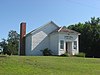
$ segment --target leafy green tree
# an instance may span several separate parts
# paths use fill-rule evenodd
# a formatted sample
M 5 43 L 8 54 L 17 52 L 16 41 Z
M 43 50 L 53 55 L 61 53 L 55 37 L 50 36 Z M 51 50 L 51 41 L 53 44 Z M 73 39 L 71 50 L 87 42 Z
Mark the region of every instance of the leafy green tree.
M 8 49 L 11 53 L 15 55 L 18 54 L 18 50 L 19 40 L 19 35 L 16 31 L 12 30 L 11 30 L 8 35 L 8 40 L 7 38 L 8 44 Z
M 84 23 L 84 24 L 80 23 L 73 25 L 71 25 L 67 28 L 80 32 L 81 33 L 80 38 L 80 50 L 81 52 L 85 52 L 87 56 L 92 57 L 100 57 L 100 18 L 97 18 L 93 17 L 92 19 L 91 17 L 91 20 Z

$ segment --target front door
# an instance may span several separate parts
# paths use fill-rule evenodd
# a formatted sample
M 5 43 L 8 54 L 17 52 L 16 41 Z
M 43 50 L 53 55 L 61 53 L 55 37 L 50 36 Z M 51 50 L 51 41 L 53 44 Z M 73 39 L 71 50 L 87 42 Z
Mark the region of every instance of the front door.
M 66 41 L 66 52 L 68 52 L 68 43 Z
M 72 42 L 66 42 L 66 52 L 68 53 L 72 53 Z

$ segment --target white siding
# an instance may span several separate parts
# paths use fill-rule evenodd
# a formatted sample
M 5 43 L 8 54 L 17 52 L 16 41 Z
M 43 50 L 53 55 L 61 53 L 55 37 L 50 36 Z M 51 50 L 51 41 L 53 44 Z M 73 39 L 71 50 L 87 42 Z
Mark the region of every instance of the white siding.
M 76 35 L 76 39 L 72 42 L 72 55 L 75 55 L 79 53 L 79 46 L 78 35 Z M 77 49 L 74 49 L 74 41 L 78 42 L 77 43 Z
M 40 28 L 37 28 L 33 33 L 32 31 L 32 35 L 33 35 L 41 31 L 45 32 L 47 35 L 53 31 L 58 28 L 57 26 L 52 23 L 50 23 Z
M 30 38 L 31 42 L 26 42 L 29 43 L 27 44 L 32 43 L 31 46 L 30 50 L 29 48 L 25 48 L 27 49 L 29 49 L 25 51 L 28 51 L 29 56 L 30 55 L 42 55 L 41 49 L 42 50 L 46 48 L 49 48 L 50 50 L 49 40 L 49 36 L 48 35 L 56 29 L 58 28 L 58 27 L 51 23 L 50 23 L 46 25 L 39 29 L 38 29 L 32 33 L 31 38 L 32 36 L 31 40 Z M 27 47 L 27 46 L 26 45 L 26 47 Z
M 38 32 L 38 33 L 33 35 L 32 38 L 32 44 L 31 55 L 42 55 L 41 49 L 42 50 L 46 48 L 49 48 L 49 37 L 46 35 L 48 34 L 46 34 L 42 31 Z
M 59 47 L 58 40 L 59 42 L 58 38 L 58 36 L 59 38 L 58 33 L 52 33 L 50 36 L 50 50 L 51 50 L 53 55 L 58 55 L 58 45 Z
M 76 34 L 70 34 L 72 33 L 68 34 L 63 32 L 60 32 L 59 35 L 59 55 L 60 55 L 66 52 L 66 41 L 68 43 L 67 47 L 68 45 L 68 53 L 72 54 L 73 55 L 78 54 L 79 53 L 78 42 L 78 35 Z M 62 49 L 64 50 L 60 49 L 60 40 L 64 40 L 65 45 L 64 43 L 64 49 Z M 73 49 L 73 45 L 74 41 L 77 41 L 77 50 Z M 66 36 L 71 36 L 73 38 L 70 39 L 66 39 Z
M 32 41 L 31 43 L 32 39 L 31 34 L 29 37 L 28 35 L 25 39 L 25 53 L 26 55 L 30 55 L 31 53 L 31 52 L 30 49 L 31 51 Z
M 59 39 L 63 39 L 70 42 L 70 41 L 74 41 L 77 40 L 78 35 L 76 34 L 71 34 L 63 33 L 59 33 Z M 72 36 L 74 38 L 70 39 L 66 39 L 65 36 Z

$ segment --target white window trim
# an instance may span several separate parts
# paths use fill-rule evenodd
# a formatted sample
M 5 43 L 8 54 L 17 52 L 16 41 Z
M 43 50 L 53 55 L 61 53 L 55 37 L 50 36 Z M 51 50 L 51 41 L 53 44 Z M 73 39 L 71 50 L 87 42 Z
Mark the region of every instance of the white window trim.
M 76 50 L 77 50 L 77 45 L 77 41 L 75 41 L 73 41 L 73 49 Z M 76 42 L 76 45 L 75 44 L 75 42 Z M 76 49 L 75 47 L 75 46 L 76 46 Z
M 59 46 L 60 50 L 64 50 L 64 40 L 60 40 L 59 43 L 60 43 Z M 63 48 L 61 48 L 61 41 L 63 41 Z

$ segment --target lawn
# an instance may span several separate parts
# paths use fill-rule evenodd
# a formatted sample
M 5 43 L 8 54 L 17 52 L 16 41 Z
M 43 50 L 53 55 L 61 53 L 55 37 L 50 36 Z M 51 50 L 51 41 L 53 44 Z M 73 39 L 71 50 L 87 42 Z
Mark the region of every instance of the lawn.
M 9 56 L 1 57 L 0 55 L 0 75 L 100 75 L 100 59 L 98 58 L 99 59 L 95 58 L 88 58 L 72 57 L 66 57 L 50 56 L 46 56 L 48 57 L 42 56 Z

